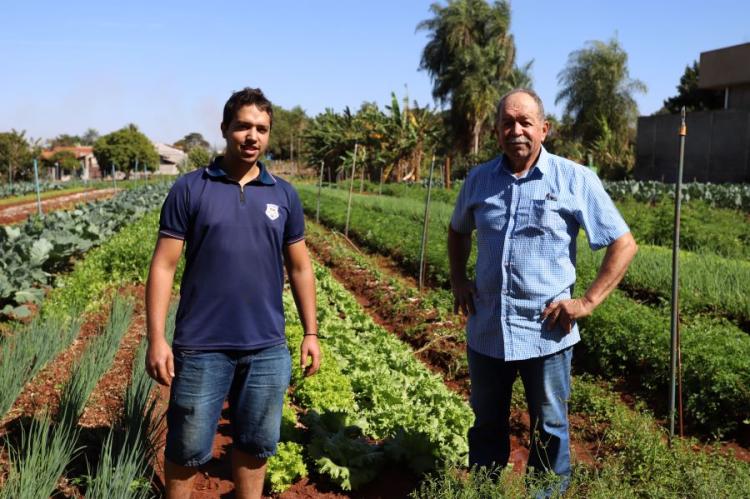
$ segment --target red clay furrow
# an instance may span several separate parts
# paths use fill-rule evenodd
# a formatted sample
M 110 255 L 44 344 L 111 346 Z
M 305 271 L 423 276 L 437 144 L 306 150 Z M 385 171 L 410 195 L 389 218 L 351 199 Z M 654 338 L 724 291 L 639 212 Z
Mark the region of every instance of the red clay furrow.
M 41 201 L 43 213 L 71 208 L 78 204 L 112 197 L 117 192 L 112 188 L 107 188 L 80 192 L 49 197 Z M 17 204 L 13 204 L 0 208 L 0 225 L 8 225 L 24 221 L 30 216 L 37 213 L 37 206 L 36 201 L 25 201 Z
M 109 370 L 104 374 L 90 396 L 78 424 L 84 428 L 99 427 L 111 427 L 123 408 L 124 394 L 132 375 L 132 365 L 138 348 L 146 333 L 145 326 L 145 287 L 141 285 L 133 285 L 119 291 L 120 294 L 130 295 L 134 301 L 134 310 L 132 319 Z

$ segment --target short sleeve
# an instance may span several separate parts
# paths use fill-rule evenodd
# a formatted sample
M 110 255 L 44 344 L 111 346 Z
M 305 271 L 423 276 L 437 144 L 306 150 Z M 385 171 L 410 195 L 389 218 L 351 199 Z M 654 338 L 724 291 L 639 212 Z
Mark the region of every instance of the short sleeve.
M 591 249 L 596 250 L 608 246 L 621 236 L 630 231 L 628 226 L 605 190 L 599 178 L 592 172 L 587 170 L 582 177 L 582 184 L 578 194 L 576 218 L 586 232 Z
M 159 233 L 165 236 L 185 240 L 188 231 L 189 215 L 189 192 L 186 177 L 182 177 L 172 186 L 162 207 L 160 216 Z
M 450 223 L 452 229 L 456 232 L 464 234 L 470 234 L 475 228 L 475 223 L 473 213 L 470 208 L 471 187 L 473 176 L 469 176 L 463 184 L 458 195 Z
M 291 187 L 289 187 L 289 212 L 284 229 L 284 244 L 289 245 L 304 239 L 304 215 L 302 205 L 297 192 Z

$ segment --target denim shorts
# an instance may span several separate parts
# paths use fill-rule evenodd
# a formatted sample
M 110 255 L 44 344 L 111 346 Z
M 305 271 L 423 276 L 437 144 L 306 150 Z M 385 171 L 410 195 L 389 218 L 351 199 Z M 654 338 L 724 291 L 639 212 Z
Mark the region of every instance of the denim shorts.
M 202 465 L 211 459 L 213 442 L 224 401 L 228 399 L 234 447 L 254 457 L 266 458 L 275 454 L 280 432 L 281 418 L 284 396 L 290 382 L 291 370 L 291 360 L 289 350 L 285 344 L 256 350 L 242 351 L 208 351 L 175 349 L 174 354 L 175 377 L 172 382 L 167 417 L 166 459 L 175 464 L 193 467 Z

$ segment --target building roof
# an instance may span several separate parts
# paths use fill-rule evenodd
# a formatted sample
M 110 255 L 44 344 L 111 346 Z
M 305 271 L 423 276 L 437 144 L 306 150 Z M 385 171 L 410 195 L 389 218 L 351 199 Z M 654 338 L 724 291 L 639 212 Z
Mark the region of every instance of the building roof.
M 739 85 L 750 84 L 750 42 L 700 53 L 699 88 L 716 89 Z
M 174 147 L 161 143 L 154 143 L 162 163 L 180 164 L 187 159 L 187 154 L 183 151 Z
M 43 159 L 49 159 L 56 153 L 64 151 L 69 151 L 75 153 L 76 159 L 80 159 L 89 155 L 93 154 L 93 147 L 87 146 L 55 146 L 53 148 L 41 151 L 41 155 Z

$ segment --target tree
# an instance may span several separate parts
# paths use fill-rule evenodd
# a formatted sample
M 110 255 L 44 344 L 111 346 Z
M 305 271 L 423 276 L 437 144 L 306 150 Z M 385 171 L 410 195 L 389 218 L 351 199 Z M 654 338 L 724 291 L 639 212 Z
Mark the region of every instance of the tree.
M 49 141 L 49 148 L 62 147 L 72 147 L 80 145 L 82 141 L 81 137 L 74 135 L 64 134 L 60 134 L 53 139 Z
M 88 146 L 92 146 L 99 137 L 99 134 L 97 130 L 92 128 L 88 128 L 81 138 L 81 145 Z
M 305 130 L 311 120 L 300 106 L 296 106 L 289 110 L 273 105 L 273 117 L 272 130 L 267 151 L 273 157 L 279 159 L 296 159 L 301 156 L 302 152 L 300 149 L 303 145 L 302 140 Z
M 564 117 L 562 121 L 558 120 L 554 115 L 548 114 L 546 118 L 550 125 L 548 133 L 543 145 L 550 153 L 562 156 L 576 162 L 581 163 L 587 162 L 586 154 L 586 150 L 580 140 L 575 139 L 574 135 L 571 131 L 572 125 L 570 116 Z
M 33 160 L 39 153 L 38 141 L 34 142 L 27 139 L 25 135 L 25 130 L 20 132 L 12 128 L 11 132 L 0 132 L 0 171 L 3 172 L 0 181 L 30 180 L 33 174 Z
M 601 119 L 605 122 L 611 132 L 616 135 L 627 135 L 635 124 L 638 112 L 636 103 L 633 97 L 633 92 L 646 92 L 646 85 L 639 80 L 630 78 L 627 66 L 627 54 L 620 46 L 615 38 L 606 43 L 599 41 L 591 41 L 586 48 L 573 52 L 569 56 L 567 65 L 558 75 L 558 81 L 562 88 L 556 97 L 555 103 L 564 102 L 564 118 L 571 119 L 571 130 L 575 138 L 581 140 L 586 147 L 591 146 L 601 135 Z
M 198 147 L 203 149 L 207 151 L 210 147 L 209 142 L 205 140 L 201 133 L 193 132 L 188 134 L 180 140 L 174 143 L 173 146 L 189 154 L 191 150 Z
M 159 167 L 159 156 L 155 147 L 147 137 L 139 131 L 137 125 L 131 124 L 119 130 L 103 136 L 96 140 L 93 147 L 93 152 L 104 175 L 109 175 L 113 164 L 118 171 L 125 171 L 127 177 L 134 168 L 137 159 L 140 169 L 147 167 L 154 172 Z
M 390 178 L 396 180 L 419 180 L 421 168 L 427 151 L 434 150 L 439 141 L 436 137 L 441 121 L 439 116 L 427 107 L 421 107 L 415 102 L 410 106 L 406 97 L 401 102 L 392 92 L 390 105 L 383 111 L 373 102 L 364 102 L 355 115 L 347 108 L 340 115 L 329 109 L 314 118 L 306 128 L 304 134 L 306 159 L 315 166 L 324 160 L 328 173 L 328 178 L 332 180 L 334 172 L 340 172 L 347 176 L 352 163 L 354 146 L 358 144 L 357 170 L 363 169 L 367 177 L 376 181 Z
M 190 170 L 194 170 L 206 166 L 210 163 L 211 159 L 211 154 L 205 147 L 196 146 L 191 149 L 188 153 L 187 160 L 187 166 Z
M 69 150 L 61 150 L 56 152 L 48 159 L 44 161 L 48 166 L 54 166 L 56 165 L 65 170 L 69 171 L 73 171 L 77 169 L 81 166 L 74 152 Z
M 454 129 L 458 134 L 457 141 L 464 150 L 471 148 L 474 154 L 478 154 L 482 132 L 495 112 L 496 106 L 502 94 L 514 87 L 515 79 L 522 79 L 528 84 L 528 65 L 520 69 L 515 67 L 515 46 L 513 38 L 509 31 L 510 21 L 510 4 L 505 0 L 496 1 L 491 5 L 484 0 L 449 0 L 445 7 L 436 2 L 429 7 L 433 17 L 418 24 L 417 29 L 430 32 L 430 39 L 423 51 L 419 68 L 429 72 L 433 83 L 433 97 L 441 103 L 450 103 L 451 108 L 449 116 Z
M 75 153 L 70 150 L 59 150 L 48 158 L 43 160 L 43 163 L 48 167 L 54 167 L 59 169 L 55 177 L 56 179 L 58 173 L 61 175 L 65 172 L 70 173 L 76 172 L 81 166 Z
M 699 75 L 699 66 L 697 60 L 691 65 L 686 66 L 684 74 L 680 79 L 680 84 L 676 87 L 678 92 L 676 96 L 664 100 L 662 110 L 673 114 L 679 113 L 684 105 L 687 111 L 696 111 L 720 109 L 723 107 L 724 99 L 722 90 L 702 89 L 698 87 Z

